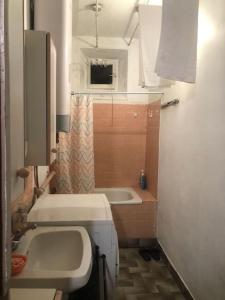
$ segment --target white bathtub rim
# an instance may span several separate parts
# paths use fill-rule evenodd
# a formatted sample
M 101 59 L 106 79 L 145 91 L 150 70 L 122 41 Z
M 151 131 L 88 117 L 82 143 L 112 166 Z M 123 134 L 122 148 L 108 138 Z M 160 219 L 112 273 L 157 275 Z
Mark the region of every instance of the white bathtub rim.
M 110 202 L 109 198 L 108 200 L 111 206 L 112 205 L 127 205 L 138 204 L 142 204 L 143 202 L 143 200 L 141 198 L 133 188 L 129 187 L 110 187 L 104 188 L 105 187 L 101 188 L 95 188 L 95 191 L 98 191 L 98 193 L 102 191 L 102 194 L 104 194 L 104 191 L 124 191 L 129 192 L 133 195 L 133 199 L 129 200 L 116 201 Z

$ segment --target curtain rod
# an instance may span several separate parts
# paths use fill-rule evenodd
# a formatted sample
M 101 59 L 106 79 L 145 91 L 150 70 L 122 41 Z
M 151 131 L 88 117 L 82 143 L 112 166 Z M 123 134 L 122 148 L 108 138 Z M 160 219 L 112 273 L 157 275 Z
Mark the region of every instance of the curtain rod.
M 140 22 L 138 22 L 133 31 L 129 39 L 129 41 L 126 40 L 126 36 L 130 27 L 133 18 L 135 13 L 138 12 L 138 5 L 141 3 L 139 2 L 141 1 L 137 0 L 133 10 L 130 17 L 126 28 L 123 36 L 124 40 L 128 46 L 130 46 L 133 40 L 137 30 L 140 24 L 138 23 Z M 151 0 L 147 0 L 145 4 L 146 5 L 148 5 L 150 1 Z
M 71 94 L 72 96 L 77 95 L 149 95 L 153 94 L 164 95 L 164 92 L 153 92 L 155 91 L 149 92 L 77 92 L 71 91 Z

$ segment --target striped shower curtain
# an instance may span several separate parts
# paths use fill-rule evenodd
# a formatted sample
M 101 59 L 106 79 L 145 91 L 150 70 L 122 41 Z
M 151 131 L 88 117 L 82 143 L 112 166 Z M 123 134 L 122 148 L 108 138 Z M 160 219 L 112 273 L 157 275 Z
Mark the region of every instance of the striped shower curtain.
M 59 140 L 58 158 L 56 162 L 56 171 L 55 184 L 56 193 L 90 193 L 94 191 L 95 184 L 94 175 L 94 160 L 93 137 L 93 104 L 90 97 L 86 96 L 72 97 L 71 106 L 71 129 L 70 133 L 60 133 Z

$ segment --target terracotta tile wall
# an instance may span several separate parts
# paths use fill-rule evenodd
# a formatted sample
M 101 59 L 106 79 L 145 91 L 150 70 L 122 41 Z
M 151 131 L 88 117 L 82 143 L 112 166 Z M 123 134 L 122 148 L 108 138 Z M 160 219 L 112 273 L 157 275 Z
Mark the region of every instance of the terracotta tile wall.
M 94 104 L 94 144 L 95 166 L 95 173 L 96 187 L 129 186 L 137 186 L 139 178 L 140 170 L 145 167 L 146 134 L 147 122 L 147 105 L 111 104 Z
M 157 202 L 150 192 L 146 191 L 141 191 L 137 189 L 136 190 L 142 198 L 143 202 L 142 204 L 132 205 L 111 205 L 115 225 L 117 232 L 119 240 L 136 239 L 140 238 L 145 239 L 156 238 L 156 216 Z
M 95 166 L 95 178 L 97 187 L 138 186 L 140 170 L 145 168 L 148 181 L 148 191 L 142 191 L 137 188 L 136 190 L 143 200 L 143 204 L 131 205 L 112 205 L 112 211 L 114 220 L 118 235 L 119 240 L 136 239 L 140 238 L 145 239 L 154 238 L 156 235 L 157 186 L 158 174 L 158 151 L 160 103 L 159 101 L 149 105 L 101 104 L 94 104 L 94 144 Z
M 159 148 L 159 137 L 160 115 L 161 103 L 162 102 L 158 101 L 148 105 L 147 119 L 147 123 L 146 146 L 146 158 L 145 167 L 147 178 L 148 189 L 155 198 L 157 199 L 158 180 L 158 170 Z

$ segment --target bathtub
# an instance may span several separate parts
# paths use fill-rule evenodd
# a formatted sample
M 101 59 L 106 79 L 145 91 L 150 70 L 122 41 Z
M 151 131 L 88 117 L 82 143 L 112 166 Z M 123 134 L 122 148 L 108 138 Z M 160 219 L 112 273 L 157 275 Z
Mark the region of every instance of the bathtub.
M 134 190 L 133 188 L 125 187 L 119 187 L 117 188 L 96 188 L 94 192 L 95 193 L 105 194 L 110 204 L 140 204 L 142 203 L 142 199 L 139 196 Z

